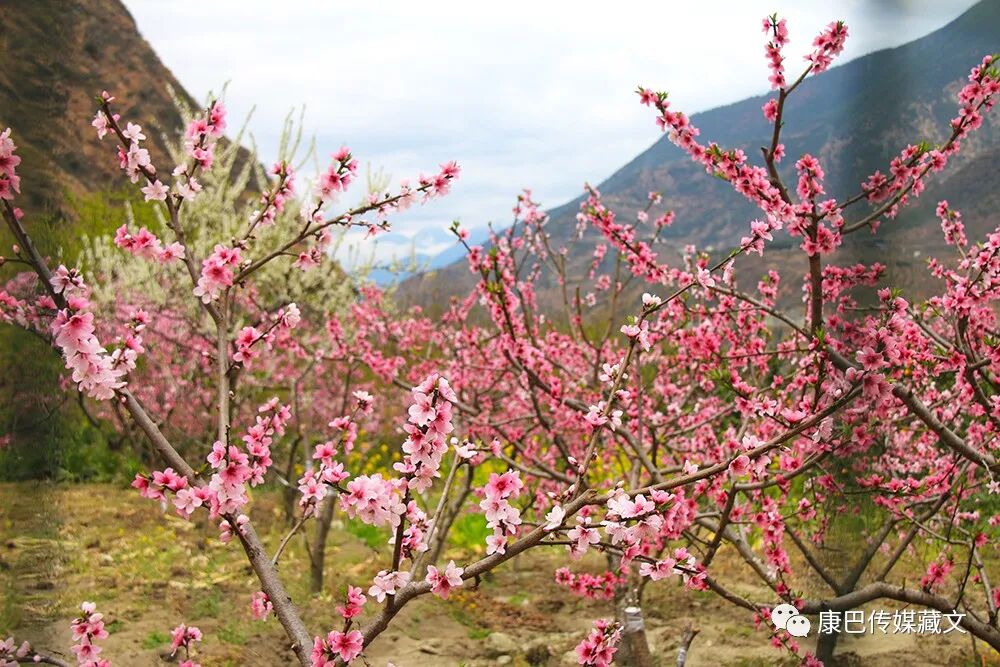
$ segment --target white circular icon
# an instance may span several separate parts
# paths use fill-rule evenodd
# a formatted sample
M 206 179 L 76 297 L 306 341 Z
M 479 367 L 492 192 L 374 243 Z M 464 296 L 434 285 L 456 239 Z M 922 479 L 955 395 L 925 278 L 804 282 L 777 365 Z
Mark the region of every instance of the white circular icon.
M 801 615 L 795 615 L 788 619 L 786 626 L 786 629 L 789 634 L 795 637 L 803 638 L 808 636 L 810 629 L 810 623 L 809 619 Z
M 787 623 L 790 618 L 800 615 L 798 609 L 790 604 L 784 603 L 775 607 L 771 612 L 771 620 L 776 629 L 787 629 Z

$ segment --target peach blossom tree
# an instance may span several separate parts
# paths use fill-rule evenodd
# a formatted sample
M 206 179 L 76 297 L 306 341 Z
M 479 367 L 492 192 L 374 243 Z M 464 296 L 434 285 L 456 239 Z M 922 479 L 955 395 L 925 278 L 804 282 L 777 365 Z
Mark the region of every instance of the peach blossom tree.
M 390 191 L 371 192 L 356 206 L 337 205 L 359 172 L 356 156 L 343 147 L 305 191 L 287 160 L 269 170 L 252 211 L 237 229 L 221 233 L 186 217 L 213 168 L 226 121 L 223 103 L 214 100 L 188 123 L 180 159 L 165 171 L 143 145 L 144 129 L 116 115 L 113 96 L 102 93 L 93 123 L 99 138 L 115 142 L 122 171 L 163 214 L 164 232 L 122 228 L 112 241 L 186 298 L 186 306 L 152 313 L 126 299 L 119 317 L 100 319 L 83 268 L 52 267 L 31 240 L 24 214 L 15 206 L 18 160 L 10 128 L 0 135 L 0 202 L 25 274 L 0 293 L 4 321 L 35 330 L 61 351 L 75 389 L 126 417 L 147 439 L 163 463 L 133 481 L 138 492 L 188 519 L 217 521 L 220 540 L 239 543 L 261 586 L 246 597 L 254 616 L 277 618 L 300 665 L 348 664 L 360 656 L 412 599 L 429 594 L 443 598 L 529 550 L 605 555 L 606 573 L 561 568 L 553 575 L 575 593 L 614 600 L 613 618 L 597 620 L 575 650 L 581 665 L 652 664 L 642 627 L 642 592 L 663 579 L 714 593 L 762 621 L 779 599 L 808 614 L 849 609 L 874 600 L 894 600 L 953 615 L 954 628 L 1000 650 L 999 595 L 985 566 L 1000 520 L 977 508 L 999 490 L 996 433 L 1000 401 L 995 305 L 1000 277 L 1000 229 L 975 246 L 966 239 L 959 212 L 943 201 L 938 207 L 943 233 L 957 256 L 930 263 L 941 293 L 918 305 L 882 283 L 882 266 L 837 266 L 831 261 L 844 236 L 893 219 L 956 154 L 1000 94 L 1000 78 L 991 55 L 971 70 L 946 142 L 910 144 L 844 200 L 826 196 L 822 163 L 813 155 L 798 156 L 792 186 L 779 174 L 784 103 L 806 77 L 826 71 L 848 37 L 846 25 L 832 22 L 816 39 L 802 74 L 786 80 L 782 50 L 789 36 L 783 19 L 764 20 L 774 97 L 761 110 L 775 130 L 757 165 L 743 152 L 700 141 L 698 129 L 658 91 L 637 90 L 671 141 L 761 209 L 738 246 L 717 257 L 690 247 L 675 267 L 658 258 L 654 245 L 673 218 L 657 192 L 625 221 L 589 186 L 577 220 L 602 235 L 585 276 L 570 275 L 567 248 L 555 247 L 544 214 L 528 192 L 518 198 L 514 224 L 481 248 L 456 224 L 476 285 L 437 320 L 392 310 L 377 289 L 360 289 L 350 305 L 258 298 L 266 270 L 314 271 L 326 262 L 334 230 L 359 226 L 373 235 L 390 230 L 389 215 L 448 191 L 460 168 L 453 162 Z M 335 503 L 350 517 L 391 531 L 378 575 L 348 588 L 336 629 L 311 628 L 283 584 L 281 556 L 287 541 Z M 150 409 L 140 366 L 154 338 L 179 334 L 197 342 L 196 380 L 213 398 L 193 420 L 212 420 L 204 439 L 179 450 L 169 432 L 170 414 Z M 285 474 L 272 460 L 272 448 L 294 436 L 313 446 L 298 489 L 294 523 L 274 553 L 267 553 L 255 529 L 248 489 Z M 747 253 L 763 254 L 779 232 L 802 240 L 804 316 L 779 305 L 780 276 L 773 271 L 748 289 L 737 270 Z M 403 432 L 393 464 L 374 474 L 352 471 L 350 454 L 389 387 L 406 397 L 396 414 Z M 313 365 L 333 369 L 337 381 L 311 389 L 320 413 L 298 437 L 295 402 L 263 397 L 249 410 L 245 372 L 287 381 Z M 858 488 L 873 511 L 859 548 L 841 572 L 820 559 L 834 525 L 859 508 Z M 470 511 L 482 513 L 490 530 L 485 557 L 442 563 L 443 545 L 455 517 Z M 85 602 L 72 626 L 78 663 L 99 666 L 106 631 L 97 608 Z M 764 601 L 738 594 L 714 565 L 725 549 L 774 597 Z M 773 630 L 771 642 L 813 666 L 832 656 L 835 638 L 809 654 L 787 631 Z M 540 307 L 536 282 L 552 275 L 562 298 L 563 323 Z M 0 646 L 0 661 L 67 663 L 10 640 Z M 181 624 L 173 632 L 173 646 L 192 667 L 200 630 Z M 364 368 L 369 384 L 354 388 L 348 368 Z M 924 574 L 919 584 L 906 582 L 916 566 Z M 829 588 L 819 595 L 806 585 L 811 579 Z M 166 354 L 158 364 L 187 364 Z

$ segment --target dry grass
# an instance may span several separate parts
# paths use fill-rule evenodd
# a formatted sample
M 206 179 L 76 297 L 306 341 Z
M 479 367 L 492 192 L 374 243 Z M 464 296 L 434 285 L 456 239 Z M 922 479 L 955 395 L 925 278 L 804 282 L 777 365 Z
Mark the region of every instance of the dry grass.
M 94 600 L 107 617 L 110 633 L 105 653 L 117 665 L 157 665 L 167 650 L 169 631 L 181 621 L 199 626 L 206 634 L 197 655 L 205 666 L 293 664 L 277 622 L 254 622 L 249 615 L 249 596 L 258 587 L 238 546 L 219 544 L 212 524 L 182 521 L 126 488 L 85 485 L 59 487 L 28 483 L 0 485 L 0 635 L 14 634 L 39 646 L 66 651 L 70 643 L 68 624 L 81 600 Z M 512 637 L 533 656 L 551 654 L 548 664 L 561 665 L 594 618 L 611 614 L 610 604 L 577 599 L 552 583 L 552 572 L 565 555 L 560 551 L 520 559 L 481 582 L 479 589 L 463 588 L 447 602 L 425 597 L 411 604 L 367 652 L 372 665 L 383 665 L 389 658 L 401 667 L 492 664 L 486 637 L 499 631 Z M 676 646 L 686 623 L 693 622 L 702 630 L 694 644 L 688 665 L 779 665 L 782 655 L 768 647 L 768 633 L 754 630 L 749 614 L 714 598 L 669 584 L 648 587 L 646 611 L 650 640 L 663 665 L 673 664 Z M 324 594 L 308 596 L 308 560 L 300 540 L 292 540 L 281 562 L 288 586 L 315 632 L 335 626 L 335 608 L 349 582 L 367 581 L 384 566 L 365 541 L 379 538 L 338 524 L 327 557 L 329 576 Z M 969 639 L 869 637 L 844 643 L 843 649 L 861 656 L 861 665 L 961 665 L 1000 664 L 1000 659 L 973 660 Z M 266 491 L 255 495 L 253 515 L 266 544 L 273 550 L 285 529 L 276 493 Z M 527 664 L 522 654 L 512 664 Z M 448 557 L 462 557 L 458 547 Z M 588 565 L 600 569 L 599 559 Z

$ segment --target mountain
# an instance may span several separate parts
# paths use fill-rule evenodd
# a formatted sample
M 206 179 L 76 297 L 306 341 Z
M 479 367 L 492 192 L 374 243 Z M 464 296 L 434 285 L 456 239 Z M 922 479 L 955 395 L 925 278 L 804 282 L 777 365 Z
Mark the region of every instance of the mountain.
M 139 33 L 135 20 L 119 0 L 4 0 L 0 5 L 0 62 L 0 128 L 11 126 L 21 157 L 22 194 L 17 204 L 34 214 L 41 212 L 65 213 L 65 193 L 75 194 L 122 187 L 123 181 L 109 139 L 99 143 L 90 122 L 96 110 L 95 97 L 105 88 L 117 98 L 116 109 L 124 118 L 143 125 L 154 158 L 165 155 L 164 136 L 173 137 L 183 124 L 169 90 L 189 105 L 195 102 Z
M 826 193 L 839 198 L 857 193 L 862 179 L 879 168 L 885 174 L 890 159 L 909 143 L 944 141 L 957 108 L 955 97 L 969 71 L 986 54 L 1000 51 L 1000 0 L 983 0 L 952 22 L 929 35 L 899 47 L 871 53 L 807 79 L 786 103 L 783 138 L 788 154 L 780 170 L 787 183 L 794 183 L 794 160 L 803 153 L 817 155 L 826 171 Z M 916 204 L 894 221 L 885 222 L 877 237 L 863 232 L 852 235 L 832 260 L 837 263 L 878 260 L 888 264 L 896 284 L 922 278 L 923 257 L 939 248 L 940 232 L 932 211 L 937 200 L 947 199 L 964 214 L 971 237 L 1000 224 L 1000 191 L 995 187 L 1000 165 L 1000 125 L 994 112 L 943 173 L 936 174 Z M 744 235 L 758 211 L 726 183 L 710 177 L 664 137 L 597 186 L 607 203 L 624 219 L 632 219 L 652 189 L 663 193 L 666 207 L 677 212 L 676 221 L 666 235 L 667 247 L 674 250 L 692 242 L 702 249 L 728 250 Z M 764 119 L 760 108 L 769 97 L 761 95 L 691 116 L 703 143 L 714 141 L 726 149 L 741 148 L 759 164 L 760 147 L 770 142 L 771 126 Z M 430 305 L 465 292 L 473 281 L 463 258 L 441 268 L 410 279 L 399 288 L 403 301 Z M 574 240 L 575 218 L 581 197 L 549 211 L 554 246 L 568 245 L 579 276 L 585 269 L 597 233 L 589 229 L 582 243 Z M 777 238 L 762 262 L 747 257 L 745 270 L 759 273 L 774 266 L 805 272 L 804 258 L 787 235 Z M 855 209 L 848 214 L 848 223 L 863 214 Z M 677 255 L 660 249 L 663 259 Z M 650 133 L 657 132 L 650 112 Z M 798 286 L 787 285 L 796 299 Z

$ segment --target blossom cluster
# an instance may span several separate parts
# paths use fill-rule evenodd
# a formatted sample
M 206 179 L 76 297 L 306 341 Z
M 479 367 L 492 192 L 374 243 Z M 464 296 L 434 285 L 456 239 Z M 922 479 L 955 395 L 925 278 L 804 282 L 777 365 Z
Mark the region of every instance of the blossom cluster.
M 363 606 L 366 602 L 366 598 L 361 588 L 353 586 L 348 586 L 347 597 L 346 603 L 342 606 L 337 606 L 337 611 L 345 620 L 349 620 L 361 614 Z
M 166 200 L 167 187 L 156 177 L 157 171 L 153 164 L 148 149 L 142 147 L 141 142 L 147 138 L 140 125 L 129 122 L 124 129 L 120 131 L 122 140 L 127 144 L 127 148 L 117 147 L 119 162 L 120 167 L 132 183 L 138 183 L 141 178 L 145 177 L 149 182 L 140 189 L 148 200 Z M 103 111 L 99 111 L 97 118 L 107 118 Z
M 363 634 L 357 630 L 351 630 L 347 632 L 331 631 L 324 638 L 315 637 L 311 657 L 311 667 L 335 667 L 339 659 L 346 663 L 350 662 L 360 655 L 363 648 Z
M 615 596 L 617 587 L 627 583 L 627 578 L 612 571 L 606 571 L 598 575 L 594 575 L 586 572 L 573 573 L 568 567 L 560 567 L 555 572 L 555 583 L 565 586 L 573 593 L 582 597 L 597 599 L 612 600 Z
M 25 641 L 18 645 L 15 641 L 13 637 L 8 637 L 6 640 L 0 641 L 0 667 L 16 667 L 25 659 L 33 659 L 30 642 Z
M 6 128 L 0 135 L 0 199 L 7 200 L 12 200 L 16 194 L 20 192 L 20 178 L 16 173 L 16 167 L 21 163 L 21 158 L 15 154 L 16 146 L 10 136 L 11 132 L 10 128 Z
M 206 460 L 214 471 L 208 485 L 190 484 L 189 480 L 171 468 L 155 471 L 151 475 L 137 474 L 132 484 L 145 497 L 166 504 L 170 493 L 174 494 L 173 503 L 179 516 L 188 518 L 200 507 L 207 507 L 212 518 L 236 513 L 249 501 L 246 485 L 256 486 L 263 482 L 267 471 L 272 463 L 270 446 L 275 438 L 284 434 L 285 426 L 291 417 L 291 409 L 279 403 L 276 397 L 259 407 L 255 422 L 242 437 L 245 449 L 218 441 L 214 443 Z M 223 521 L 222 530 L 224 535 L 232 530 L 227 521 Z
M 578 222 L 584 226 L 594 226 L 617 249 L 624 255 L 632 273 L 652 283 L 666 283 L 670 275 L 664 269 L 650 243 L 639 238 L 636 226 L 618 222 L 614 213 L 600 201 L 600 192 L 593 188 L 588 187 L 588 197 L 580 205 L 580 211 L 577 215 Z
M 453 405 L 459 400 L 447 379 L 436 374 L 431 374 L 414 387 L 411 393 L 413 403 L 408 410 L 408 421 L 403 427 L 407 437 L 402 446 L 403 460 L 393 465 L 394 469 L 406 477 L 408 488 L 416 492 L 426 491 L 431 486 L 433 479 L 440 476 L 439 470 L 443 454 L 448 450 L 447 436 L 455 429 L 452 423 Z
M 1000 92 L 1000 74 L 995 65 L 996 55 L 986 55 L 982 60 L 980 64 L 972 69 L 968 77 L 968 82 L 959 93 L 959 114 L 951 120 L 951 125 L 956 133 L 956 138 L 962 139 L 971 131 L 981 127 L 984 117 L 984 113 L 989 111 L 994 105 Z
M 82 615 L 73 620 L 71 624 L 72 635 L 75 643 L 71 648 L 81 667 L 110 667 L 110 661 L 98 658 L 103 649 L 93 642 L 105 639 L 109 636 L 103 620 L 103 614 L 96 611 L 96 605 L 91 602 L 83 602 L 81 606 Z
M 257 591 L 252 594 L 251 599 L 251 615 L 256 620 L 265 620 L 273 611 L 273 605 L 266 593 L 262 591 Z
M 211 517 L 235 513 L 248 502 L 245 485 L 256 486 L 262 483 L 265 475 L 272 462 L 270 448 L 274 438 L 284 435 L 286 425 L 291 418 L 291 408 L 279 403 L 276 397 L 259 407 L 254 425 L 250 426 L 242 437 L 245 447 L 245 452 L 236 446 L 216 441 L 207 459 L 214 471 L 208 486 Z M 177 508 L 189 516 L 200 503 L 195 497 Z
M 593 628 L 588 636 L 577 646 L 575 650 L 579 664 L 587 666 L 600 667 L 607 667 L 611 665 L 622 635 L 622 626 L 618 623 L 603 619 L 599 619 L 593 623 Z
M 306 512 L 312 512 L 318 503 L 326 497 L 329 487 L 337 485 L 349 476 L 342 463 L 335 461 L 334 457 L 337 453 L 337 443 L 329 440 L 314 447 L 313 460 L 319 461 L 319 468 L 317 472 L 310 467 L 298 481 L 298 488 L 301 495 L 300 504 Z M 348 452 L 346 445 L 357 432 L 357 425 L 355 420 L 347 415 L 329 423 L 331 427 L 336 426 L 342 428 L 344 434 L 340 442 L 341 448 Z
M 407 571 L 399 571 L 389 572 L 382 570 L 374 577 L 372 586 L 368 589 L 368 595 L 374 598 L 377 602 L 381 603 L 385 600 L 387 596 L 395 595 L 397 591 L 408 583 L 411 578 L 411 573 Z
M 785 221 L 794 217 L 791 207 L 784 199 L 780 191 L 771 181 L 770 176 L 765 168 L 748 164 L 746 154 L 740 149 L 725 151 L 716 144 L 703 145 L 696 140 L 700 132 L 682 112 L 672 111 L 666 93 L 655 93 L 649 89 L 639 88 L 640 99 L 644 104 L 653 106 L 658 112 L 657 123 L 668 135 L 670 141 L 688 153 L 693 160 L 703 165 L 708 173 L 714 174 L 728 181 L 735 190 L 757 205 L 767 216 L 751 229 L 752 235 L 741 241 L 741 246 L 760 252 L 762 248 L 762 240 L 773 231 L 781 229 Z
M 425 581 L 431 585 L 431 592 L 435 595 L 446 600 L 453 589 L 461 586 L 463 581 L 462 576 L 464 572 L 464 568 L 458 567 L 452 559 L 445 568 L 440 569 L 433 565 L 428 566 Z
M 97 400 L 107 400 L 113 397 L 116 391 L 126 387 L 125 375 L 136 367 L 136 360 L 143 349 L 141 332 L 148 321 L 148 315 L 143 311 L 136 311 L 129 326 L 130 330 L 123 339 L 122 346 L 109 354 L 97 338 L 93 312 L 89 312 L 88 289 L 77 271 L 60 265 L 51 278 L 51 286 L 56 294 L 61 294 L 65 300 L 67 307 L 59 310 L 49 326 L 55 344 L 62 352 L 68 369 L 72 371 L 72 379 L 83 393 Z M 48 296 L 41 300 L 54 308 L 55 304 Z
M 332 161 L 328 168 L 321 174 L 314 190 L 314 194 L 318 201 L 322 204 L 332 201 L 335 195 L 347 189 L 355 177 L 358 169 L 358 163 L 347 146 L 343 146 L 331 156 Z
M 954 568 L 954 564 L 952 560 L 948 558 L 940 558 L 930 563 L 925 574 L 920 581 L 921 588 L 926 591 L 929 592 L 941 585 L 945 580 L 948 575 Z
M 485 516 L 488 526 L 494 533 L 487 538 L 487 554 L 504 553 L 509 535 L 515 535 L 521 523 L 520 511 L 510 504 L 511 499 L 516 498 L 524 487 L 519 471 L 508 471 L 502 474 L 491 473 L 487 484 L 480 491 L 484 497 L 480 504 Z
M 237 334 L 234 341 L 236 350 L 233 354 L 233 360 L 244 366 L 248 366 L 252 360 L 258 357 L 266 351 L 271 349 L 276 338 L 297 326 L 301 320 L 301 313 L 296 303 L 290 303 L 273 314 L 268 327 L 263 329 L 259 326 L 245 326 Z
M 185 255 L 184 246 L 178 242 L 174 242 L 164 245 L 160 239 L 145 227 L 141 227 L 137 233 L 131 233 L 126 224 L 116 230 L 114 238 L 115 245 L 135 256 L 165 263 L 175 259 L 183 259 Z
M 642 493 L 630 498 L 625 492 L 616 493 L 607 503 L 607 513 L 602 525 L 612 544 L 622 550 L 621 568 L 626 569 L 633 559 L 641 553 L 643 543 L 654 540 L 662 531 L 665 521 L 664 517 L 656 511 L 658 506 L 664 506 L 673 501 L 675 497 L 664 491 L 654 490 L 647 499 Z
M 287 202 L 295 195 L 295 173 L 293 167 L 286 161 L 282 160 L 272 166 L 270 173 L 276 177 L 274 185 L 265 193 L 261 195 L 260 200 L 261 208 L 252 213 L 250 219 L 251 228 L 259 224 L 265 226 L 273 224 L 276 218 L 284 209 Z
M 174 191 L 178 202 L 192 199 L 200 192 L 202 188 L 196 177 L 199 171 L 208 171 L 214 163 L 214 147 L 218 140 L 222 137 L 226 127 L 226 111 L 222 102 L 216 99 L 208 107 L 203 114 L 190 119 L 185 131 L 183 145 L 188 157 L 187 163 L 177 165 L 172 172 L 175 179 Z M 166 188 L 161 185 L 157 192 L 157 199 L 166 200 Z
M 194 643 L 202 640 L 202 633 L 200 629 L 194 626 L 189 626 L 182 624 L 171 630 L 171 656 L 174 656 L 180 649 L 184 650 L 185 659 L 180 663 L 179 667 L 200 667 L 200 665 L 191 659 L 191 655 Z
M 763 33 L 771 33 L 771 38 L 765 46 L 765 53 L 771 73 L 768 80 L 771 84 L 772 89 L 784 88 L 786 84 L 784 73 L 782 49 L 788 42 L 789 35 L 786 19 L 778 19 L 776 15 L 763 19 Z
M 217 300 L 222 292 L 233 285 L 235 271 L 243 261 L 240 247 L 233 247 L 217 244 L 211 254 L 202 261 L 201 272 L 193 293 L 207 304 Z
M 948 141 L 936 149 L 923 144 L 909 144 L 890 163 L 888 176 L 877 170 L 864 181 L 862 189 L 870 203 L 886 202 L 884 209 L 886 218 L 894 218 L 901 207 L 905 205 L 911 197 L 919 196 L 926 187 L 926 178 L 929 173 L 942 171 L 948 163 L 949 158 L 960 150 L 962 140 L 975 130 L 981 127 L 985 114 L 995 105 L 1000 88 L 1000 73 L 994 65 L 994 56 L 986 55 L 978 66 L 972 68 L 968 77 L 968 82 L 960 91 L 957 97 L 959 106 L 958 113 L 950 122 L 952 134 Z M 877 229 L 878 221 L 874 220 L 869 224 L 873 230 Z
M 813 41 L 814 50 L 806 56 L 806 60 L 811 63 L 811 74 L 818 74 L 828 69 L 834 58 L 842 53 L 848 34 L 847 26 L 841 21 L 836 21 L 830 23 Z

